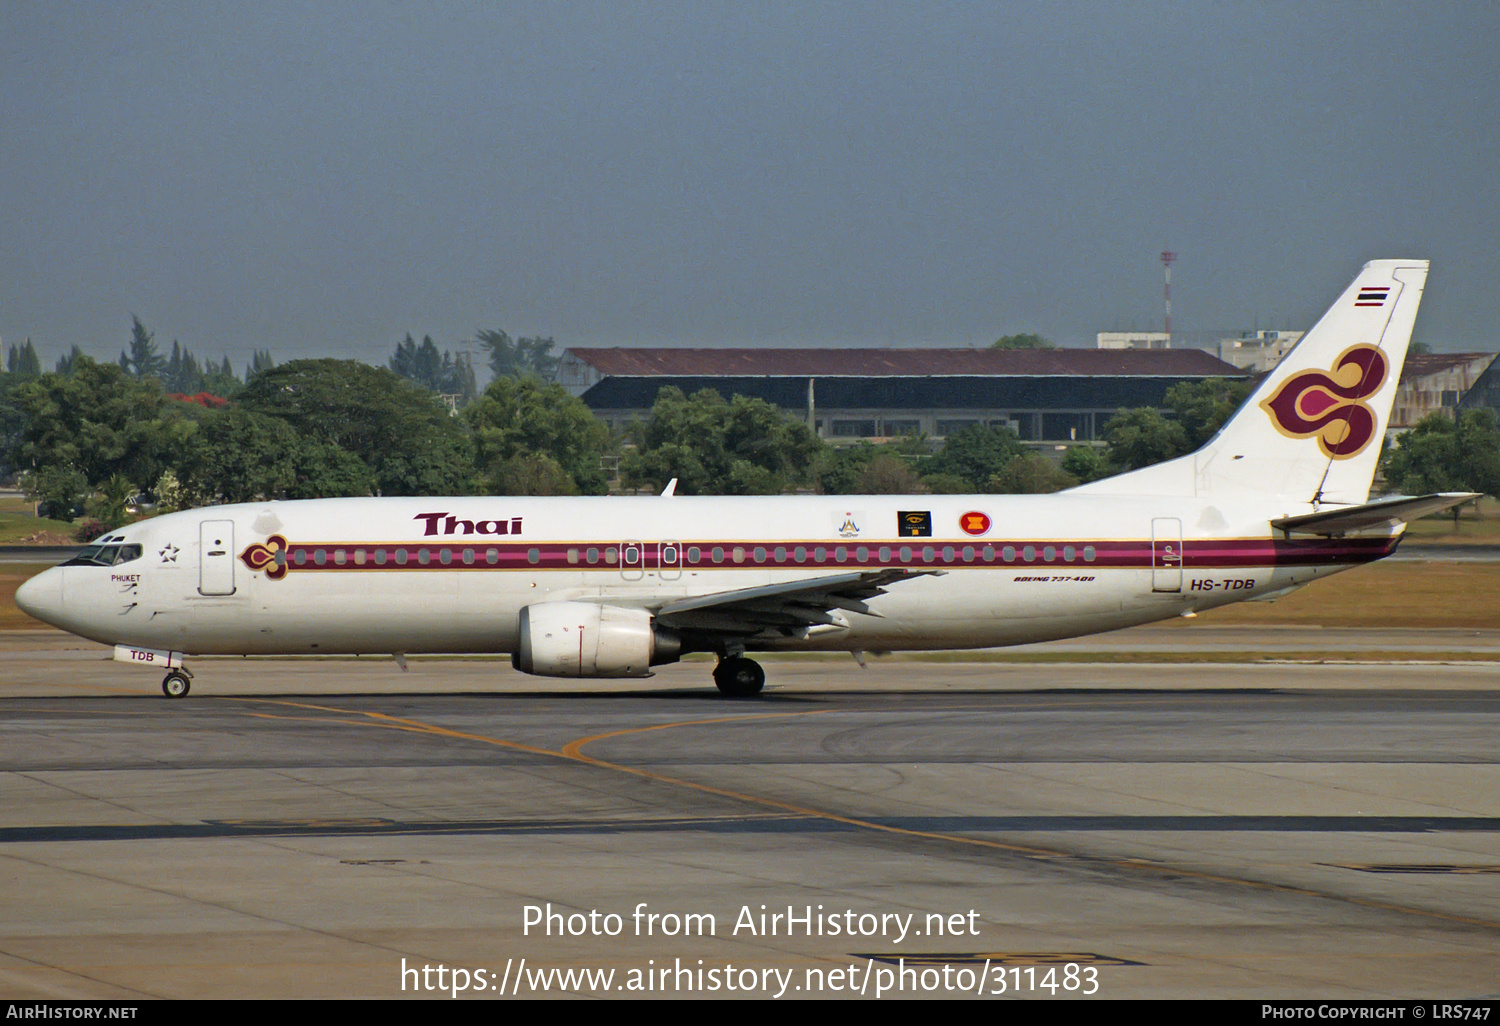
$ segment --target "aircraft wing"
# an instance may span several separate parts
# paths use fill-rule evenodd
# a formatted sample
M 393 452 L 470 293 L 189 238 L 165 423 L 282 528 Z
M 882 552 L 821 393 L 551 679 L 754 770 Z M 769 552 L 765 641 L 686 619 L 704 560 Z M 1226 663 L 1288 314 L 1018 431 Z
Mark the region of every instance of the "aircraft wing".
M 879 617 L 865 601 L 886 592 L 888 586 L 919 576 L 941 575 L 944 571 L 892 569 L 854 572 L 697 596 L 669 602 L 656 611 L 657 622 L 674 629 L 749 636 L 767 631 L 789 633 L 817 626 L 848 627 L 841 610 Z
M 1341 535 L 1348 532 L 1383 526 L 1390 527 L 1424 516 L 1439 512 L 1479 497 L 1479 493 L 1436 493 L 1423 496 L 1395 496 L 1359 505 L 1319 511 L 1315 513 L 1270 520 L 1272 527 L 1290 533 L 1305 533 L 1326 536 Z

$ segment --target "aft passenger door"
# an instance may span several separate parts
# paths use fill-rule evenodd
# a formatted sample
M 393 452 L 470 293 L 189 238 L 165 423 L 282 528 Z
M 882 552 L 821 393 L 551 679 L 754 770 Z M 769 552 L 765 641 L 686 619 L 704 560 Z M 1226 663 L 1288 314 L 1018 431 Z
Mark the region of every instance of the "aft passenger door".
M 1154 518 L 1152 522 L 1152 576 L 1153 592 L 1180 592 L 1182 588 L 1183 551 L 1181 521 L 1177 518 Z

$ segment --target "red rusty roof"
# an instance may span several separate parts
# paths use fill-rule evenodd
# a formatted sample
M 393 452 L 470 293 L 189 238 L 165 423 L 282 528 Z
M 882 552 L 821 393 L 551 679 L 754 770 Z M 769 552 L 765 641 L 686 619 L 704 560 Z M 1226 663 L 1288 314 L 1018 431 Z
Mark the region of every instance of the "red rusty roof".
M 1427 353 L 1421 354 L 1409 353 L 1404 362 L 1401 379 L 1404 383 L 1411 379 L 1450 370 L 1481 359 L 1494 359 L 1496 354 L 1480 352 L 1467 352 L 1465 353 Z
M 615 348 L 570 348 L 565 352 L 605 376 L 784 377 L 1053 376 L 1245 376 L 1244 371 L 1201 350 L 1135 350 L 1079 349 L 1027 350 L 957 349 Z

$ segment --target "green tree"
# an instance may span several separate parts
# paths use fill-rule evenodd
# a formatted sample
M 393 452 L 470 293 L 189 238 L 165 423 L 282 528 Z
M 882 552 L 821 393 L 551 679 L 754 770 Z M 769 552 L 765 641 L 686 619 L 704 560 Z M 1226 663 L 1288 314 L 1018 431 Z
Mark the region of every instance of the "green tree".
M 203 376 L 202 368 L 195 357 L 178 342 L 174 340 L 171 352 L 161 376 L 163 387 L 168 393 L 185 394 L 193 394 L 200 391 L 200 383 Z
M 1002 470 L 991 478 L 988 484 L 988 491 L 1001 494 L 1046 494 L 1075 486 L 1079 483 L 1077 478 L 1065 470 L 1045 454 L 1038 452 L 1028 452 L 1011 459 Z
M 928 474 L 952 474 L 967 483 L 969 493 L 979 493 L 987 488 L 991 479 L 1013 459 L 1024 452 L 1018 435 L 1010 429 L 975 425 L 947 437 L 944 448 L 926 464 L 923 471 Z
M 253 354 L 251 362 L 247 364 L 244 380 L 247 385 L 253 377 L 275 368 L 276 364 L 269 350 L 262 350 L 256 349 Z M 226 357 L 224 371 L 228 373 L 228 362 Z
M 23 346 L 19 347 L 12 344 L 9 349 L 6 360 L 6 369 L 9 374 L 28 379 L 38 377 L 42 374 L 39 356 L 31 340 L 27 339 Z
M 235 374 L 227 354 L 220 365 L 215 366 L 210 360 L 206 365 L 198 386 L 198 391 L 223 398 L 234 398 L 243 388 L 243 383 Z
M 38 504 L 38 515 L 43 518 L 72 522 L 83 510 L 91 492 L 88 481 L 77 467 L 66 464 L 51 464 L 39 467 L 22 475 L 22 486 L 28 499 Z
M 1250 381 L 1210 378 L 1199 381 L 1187 381 L 1171 386 L 1165 394 L 1165 405 L 1176 414 L 1177 422 L 1183 426 L 1189 451 L 1196 449 L 1211 439 L 1252 393 L 1254 387 Z
M 1061 468 L 1082 483 L 1098 480 L 1109 474 L 1106 457 L 1101 450 L 1093 446 L 1071 446 L 1061 461 Z
M 26 416 L 17 400 L 17 391 L 24 381 L 14 374 L 2 374 L 0 378 L 0 478 L 9 477 L 16 469 L 17 452 L 22 432 L 26 425 Z
M 208 413 L 183 450 L 175 475 L 180 502 L 195 505 L 291 499 L 370 495 L 373 485 L 372 473 L 362 460 L 333 443 L 301 435 L 285 420 L 237 407 Z
M 727 402 L 713 389 L 703 389 L 689 398 L 678 387 L 661 388 L 649 419 L 634 428 L 636 449 L 622 461 L 622 475 L 628 485 L 658 490 L 677 477 L 679 494 L 721 495 L 775 494 L 809 483 L 824 446 L 803 422 L 787 418 L 779 409 L 762 400 L 736 395 Z
M 1105 424 L 1104 435 L 1109 444 L 1108 464 L 1112 472 L 1117 473 L 1152 465 L 1192 451 L 1186 430 L 1179 422 L 1169 419 L 1155 409 L 1142 407 L 1121 411 Z
M 934 494 L 952 495 L 973 494 L 973 487 L 967 480 L 955 474 L 943 472 L 925 474 L 920 477 L 922 488 L 918 490 Z
M 475 486 L 472 449 L 459 421 L 434 394 L 386 369 L 351 361 L 324 359 L 294 361 L 257 373 L 236 399 L 245 410 L 278 417 L 304 437 L 331 444 L 359 458 L 370 469 L 373 488 L 380 495 L 444 495 L 471 494 Z
M 475 341 L 489 353 L 489 364 L 494 380 L 509 377 L 534 377 L 551 382 L 556 376 L 561 357 L 551 355 L 556 342 L 550 338 L 524 338 L 512 339 L 505 331 L 478 331 Z
M 493 494 L 548 496 L 579 495 L 578 485 L 557 460 L 543 453 L 522 453 L 502 460 L 492 468 L 487 479 Z
M 122 351 L 119 364 L 135 378 L 155 377 L 160 378 L 166 370 L 167 362 L 159 353 L 153 335 L 137 316 L 132 316 L 131 339 L 128 350 Z
M 1500 496 L 1500 433 L 1494 412 L 1488 409 L 1460 410 L 1455 419 L 1440 412 L 1432 414 L 1398 437 L 1384 455 L 1384 470 L 1388 483 L 1400 492 L 1415 495 L 1442 492 L 1472 491 Z M 1458 512 L 1455 508 L 1452 515 L 1457 522 Z
M 90 533 L 106 532 L 127 523 L 131 516 L 131 504 L 137 493 L 136 486 L 121 475 L 114 475 L 99 485 L 98 492 L 87 502 L 86 511 L 97 524 L 97 530 L 91 528 Z
M 472 368 L 467 359 L 454 357 L 448 350 L 440 352 L 430 336 L 425 336 L 419 346 L 409 333 L 403 341 L 398 343 L 388 365 L 396 373 L 441 394 L 458 396 L 461 404 L 471 402 L 477 394 L 477 384 Z
M 156 481 L 193 428 L 181 410 L 168 407 L 157 379 L 135 380 L 118 367 L 79 356 L 70 374 L 49 373 L 21 384 L 14 394 L 23 424 L 12 449 L 16 467 L 34 472 L 70 467 L 80 472 L 91 490 L 116 474 L 130 481 Z
M 59 358 L 55 367 L 56 373 L 61 374 L 67 374 L 71 373 L 73 367 L 79 358 L 84 355 L 78 346 L 74 344 L 69 351 Z
M 855 483 L 854 494 L 919 494 L 927 490 L 911 462 L 892 452 L 882 452 L 869 461 L 858 476 Z
M 486 489 L 495 494 L 605 494 L 609 486 L 600 458 L 614 449 L 610 432 L 591 410 L 559 385 L 545 383 L 534 377 L 496 379 L 477 400 L 461 411 L 474 446 L 476 466 L 485 477 Z M 553 466 L 548 466 L 532 457 L 546 457 Z M 534 487 L 547 489 L 543 491 L 520 490 Z
M 930 443 L 924 435 L 902 437 L 877 445 L 863 440 L 853 445 L 823 448 L 816 473 L 817 484 L 822 492 L 829 495 L 854 494 L 888 494 L 921 493 L 929 490 L 923 475 L 932 455 Z M 883 468 L 872 473 L 869 468 L 875 461 L 883 461 Z M 904 471 L 897 468 L 897 462 L 905 467 Z
M 1007 350 L 1035 349 L 1044 350 L 1056 349 L 1055 344 L 1039 334 L 1033 333 L 1018 333 L 1003 336 L 990 345 L 990 349 Z

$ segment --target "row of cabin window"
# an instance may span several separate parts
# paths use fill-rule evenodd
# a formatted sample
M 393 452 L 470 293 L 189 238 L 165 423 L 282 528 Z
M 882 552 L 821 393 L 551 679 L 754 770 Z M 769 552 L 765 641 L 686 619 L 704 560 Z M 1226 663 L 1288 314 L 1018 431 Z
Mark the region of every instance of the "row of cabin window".
M 687 547 L 684 554 L 689 565 L 735 563 L 787 563 L 826 562 L 863 564 L 871 561 L 890 562 L 893 557 L 906 564 L 917 558 L 929 563 L 939 560 L 938 546 L 799 546 L 779 546 Z M 621 547 L 568 548 L 566 555 L 568 564 L 612 565 L 622 561 L 625 567 L 642 567 L 642 548 L 629 545 Z M 410 561 L 407 550 L 399 547 L 388 554 L 384 548 L 346 550 L 341 548 L 332 550 L 331 559 L 334 566 L 396 565 L 405 567 Z M 1011 563 L 1019 557 L 1026 563 L 1037 561 L 1073 563 L 1081 556 L 1076 546 L 1003 546 L 998 550 L 1002 562 Z M 493 566 L 500 563 L 499 549 L 439 548 L 435 559 L 439 565 L 452 565 L 455 559 L 467 567 L 482 563 Z M 997 550 L 994 545 L 941 546 L 941 562 L 994 562 Z M 296 550 L 289 561 L 296 566 L 327 566 L 331 558 L 328 549 Z M 679 566 L 682 556 L 677 545 L 661 544 L 657 566 Z M 420 547 L 416 552 L 415 564 L 427 567 L 433 563 L 432 549 Z M 529 564 L 540 564 L 541 550 L 533 546 L 526 551 Z M 1084 546 L 1081 551 L 1082 562 L 1093 562 L 1096 555 L 1094 546 Z M 288 562 L 285 553 L 277 553 L 278 563 Z
M 330 554 L 328 550 L 318 548 L 313 550 L 297 549 L 288 560 L 285 552 L 277 552 L 277 563 L 302 567 L 310 563 L 321 568 L 330 562 L 337 566 L 382 566 L 389 565 L 404 566 L 413 562 L 426 567 L 434 562 L 432 550 L 425 548 L 418 549 L 413 560 L 405 548 L 397 548 L 388 553 L 386 549 L 378 548 L 368 551 L 359 547 L 352 550 L 334 549 Z M 440 565 L 453 565 L 456 558 L 462 565 L 470 566 L 482 563 L 493 566 L 500 563 L 499 549 L 494 548 L 478 551 L 473 548 L 456 549 L 442 548 L 436 551 L 436 562 Z M 541 549 L 533 547 L 527 550 L 528 562 L 534 565 L 541 562 Z

